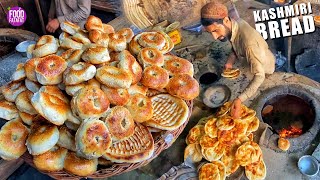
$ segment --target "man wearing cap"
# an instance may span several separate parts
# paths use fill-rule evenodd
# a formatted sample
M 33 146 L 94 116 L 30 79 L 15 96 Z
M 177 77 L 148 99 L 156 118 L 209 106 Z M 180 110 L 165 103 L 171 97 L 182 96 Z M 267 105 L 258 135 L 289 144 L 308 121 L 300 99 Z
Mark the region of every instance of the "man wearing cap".
M 240 117 L 241 103 L 245 101 L 252 96 L 263 82 L 265 78 L 265 74 L 272 74 L 275 69 L 275 57 L 269 49 L 268 45 L 261 35 L 245 21 L 241 19 L 235 20 L 229 17 L 227 7 L 222 4 L 215 2 L 211 2 L 202 7 L 201 12 L 201 23 L 207 32 L 211 33 L 214 38 L 223 42 L 228 40 L 232 43 L 233 51 L 229 56 L 225 65 L 225 69 L 231 69 L 234 62 L 235 62 L 236 58 L 240 60 L 244 60 L 248 63 L 250 70 L 255 76 L 245 89 L 233 102 L 231 110 L 232 116 L 236 118 Z

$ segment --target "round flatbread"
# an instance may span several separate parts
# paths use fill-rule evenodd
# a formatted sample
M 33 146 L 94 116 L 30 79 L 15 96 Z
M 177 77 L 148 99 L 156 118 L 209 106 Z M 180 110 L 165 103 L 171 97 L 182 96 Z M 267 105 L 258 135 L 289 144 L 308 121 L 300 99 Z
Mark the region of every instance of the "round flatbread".
M 240 75 L 240 70 L 238 69 L 226 69 L 226 71 L 225 69 L 221 75 L 222 76 L 227 78 L 231 78 L 234 79 L 239 77 Z
M 266 175 L 266 166 L 263 160 L 261 159 L 259 162 L 251 164 L 245 167 L 245 173 L 248 179 L 251 180 L 261 180 L 265 179 Z

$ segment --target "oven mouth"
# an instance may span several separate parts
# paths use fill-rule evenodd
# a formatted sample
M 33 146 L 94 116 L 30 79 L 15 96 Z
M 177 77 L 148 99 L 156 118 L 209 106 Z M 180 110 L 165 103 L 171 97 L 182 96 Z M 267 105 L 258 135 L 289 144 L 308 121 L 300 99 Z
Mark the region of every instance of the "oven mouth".
M 15 49 L 18 44 L 19 44 L 19 40 L 18 39 L 11 36 L 0 36 L 0 58 L 3 59 L 9 56 L 15 52 Z

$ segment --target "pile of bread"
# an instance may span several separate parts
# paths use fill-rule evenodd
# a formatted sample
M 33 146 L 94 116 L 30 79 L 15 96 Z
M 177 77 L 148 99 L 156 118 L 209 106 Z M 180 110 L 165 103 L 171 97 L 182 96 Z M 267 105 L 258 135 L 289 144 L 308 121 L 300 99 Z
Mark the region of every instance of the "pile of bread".
M 266 167 L 263 159 L 262 152 L 258 144 L 253 141 L 253 133 L 259 128 L 259 119 L 255 116 L 256 112 L 243 105 L 241 108 L 241 116 L 238 120 L 231 117 L 230 112 L 231 102 L 226 102 L 214 116 L 203 118 L 198 122 L 198 124 L 191 129 L 186 139 L 187 146 L 184 153 L 185 160 L 188 158 L 194 162 L 200 162 L 203 158 L 209 162 L 200 167 L 199 172 L 199 179 L 213 179 L 222 180 L 236 171 L 241 166 L 245 167 L 245 174 L 249 180 L 264 179 L 266 176 Z
M 188 120 L 189 110 L 185 100 L 191 100 L 199 95 L 199 84 L 193 77 L 193 66 L 188 60 L 167 54 L 173 47 L 172 42 L 164 32 L 143 32 L 135 36 L 130 28 L 125 28 L 115 32 L 112 26 L 105 24 L 97 17 L 90 16 L 85 26 L 86 30 L 80 29 L 78 25 L 68 22 L 61 23 L 61 27 L 64 32 L 60 35 L 59 40 L 50 35 L 43 35 L 37 43 L 28 48 L 29 54 L 33 56 L 26 63 L 18 65 L 16 70 L 12 76 L 12 81 L 2 87 L 1 91 L 4 97 L 0 102 L 0 117 L 9 121 L 0 129 L 0 156 L 7 160 L 17 159 L 27 151 L 33 156 L 33 162 L 39 170 L 52 172 L 63 170 L 79 176 L 87 176 L 97 171 L 97 165 L 109 165 L 113 163 L 134 163 L 143 161 L 150 158 L 154 151 L 154 140 L 151 132 L 177 129 Z

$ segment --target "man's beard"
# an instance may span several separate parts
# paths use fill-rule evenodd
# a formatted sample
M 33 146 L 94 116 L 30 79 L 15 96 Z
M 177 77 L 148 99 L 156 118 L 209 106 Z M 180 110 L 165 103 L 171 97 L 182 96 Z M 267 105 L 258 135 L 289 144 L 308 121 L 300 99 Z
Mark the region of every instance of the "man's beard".
M 231 32 L 229 28 L 223 24 L 222 24 L 226 30 L 226 36 L 221 36 L 219 37 L 219 41 L 224 42 L 229 41 L 231 38 Z

